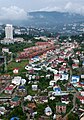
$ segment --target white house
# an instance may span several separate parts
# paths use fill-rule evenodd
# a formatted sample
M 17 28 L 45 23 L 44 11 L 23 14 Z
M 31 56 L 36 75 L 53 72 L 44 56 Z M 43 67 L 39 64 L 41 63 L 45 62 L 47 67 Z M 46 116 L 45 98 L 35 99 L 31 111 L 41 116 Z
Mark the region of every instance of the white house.
M 26 82 L 26 80 L 25 79 L 21 79 L 20 83 L 22 84 L 20 85 L 24 85 Z
M 17 63 L 21 61 L 21 59 L 20 58 L 16 58 L 16 60 L 15 60 Z
M 9 53 L 9 48 L 4 47 L 3 49 L 2 47 L 2 52 L 6 52 Z
M 55 80 L 51 80 L 49 83 L 50 86 L 54 86 L 56 83 L 56 81 Z
M 84 91 L 82 91 L 80 92 L 81 96 L 84 96 Z
M 52 115 L 52 111 L 50 107 L 49 106 L 45 108 L 45 114 L 48 116 Z
M 18 68 L 15 68 L 13 71 L 14 74 L 18 74 L 19 70 Z
M 33 91 L 37 91 L 38 87 L 38 85 L 32 85 L 32 89 Z
M 0 107 L 0 115 L 4 115 L 6 111 L 5 107 Z
M 84 74 L 82 74 L 81 77 L 81 79 L 84 79 Z
M 79 64 L 79 60 L 75 59 L 73 59 L 73 60 L 75 64 Z
M 60 74 L 54 74 L 54 80 L 56 81 L 60 80 Z
M 31 95 L 27 95 L 29 96 L 24 97 L 24 102 L 26 100 L 31 101 L 32 100 L 32 96 Z
M 20 85 L 21 79 L 21 77 L 20 76 L 16 76 L 16 78 L 15 76 L 13 80 L 12 78 L 12 83 L 16 85 Z
M 18 85 L 22 84 L 20 85 L 24 85 L 26 82 L 26 80 L 21 78 L 20 76 L 16 76 L 16 78 L 15 76 L 13 80 L 12 78 L 12 83 L 18 86 Z

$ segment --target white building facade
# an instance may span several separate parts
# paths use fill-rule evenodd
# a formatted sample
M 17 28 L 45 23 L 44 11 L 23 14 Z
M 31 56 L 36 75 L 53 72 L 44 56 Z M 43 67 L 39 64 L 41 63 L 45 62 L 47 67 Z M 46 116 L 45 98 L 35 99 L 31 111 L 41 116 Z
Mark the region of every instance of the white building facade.
M 13 39 L 13 26 L 10 24 L 6 24 L 5 31 L 5 35 L 6 39 Z

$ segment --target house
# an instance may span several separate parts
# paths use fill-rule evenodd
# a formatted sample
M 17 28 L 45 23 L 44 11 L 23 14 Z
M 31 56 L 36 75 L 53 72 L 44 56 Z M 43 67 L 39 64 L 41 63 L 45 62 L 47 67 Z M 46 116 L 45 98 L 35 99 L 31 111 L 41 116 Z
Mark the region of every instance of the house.
M 50 79 L 50 76 L 52 75 L 48 74 L 46 76 L 47 79 Z
M 9 53 L 9 48 L 4 47 L 3 49 L 2 47 L 2 52 L 5 53 L 3 52 Z
M 82 91 L 80 92 L 81 96 L 84 96 L 84 91 Z
M 20 76 L 16 76 L 16 78 L 15 76 L 13 80 L 12 78 L 12 83 L 18 86 L 19 84 L 20 86 L 21 78 Z
M 67 91 L 72 91 L 73 89 L 72 84 L 71 83 L 67 84 L 66 88 L 67 86 Z
M 60 103 L 56 103 L 56 113 L 66 113 L 66 104 L 62 103 L 58 102 Z
M 0 115 L 4 115 L 6 112 L 6 111 L 5 107 L 0 107 Z
M 79 82 L 79 84 L 83 89 L 84 87 L 84 82 Z
M 20 58 L 16 58 L 16 60 L 15 60 L 17 63 L 21 61 L 21 59 Z
M 14 89 L 16 86 L 12 84 L 11 84 L 7 86 L 4 91 L 6 94 L 13 94 L 11 93 L 15 90 Z
M 38 85 L 32 85 L 32 89 L 33 91 L 37 91 L 38 89 Z
M 59 88 L 56 84 L 53 88 L 53 89 L 56 94 L 60 94 L 61 92 L 61 88 Z
M 78 64 L 72 64 L 72 68 L 75 69 L 79 67 Z
M 79 92 L 83 90 L 82 87 L 79 87 L 77 86 L 77 89 Z M 78 85 L 78 84 L 77 84 Z
M 68 76 L 70 76 L 66 73 L 62 73 L 64 74 L 61 74 L 60 80 L 68 80 Z
M 67 104 L 69 103 L 69 97 L 66 95 L 65 95 L 61 97 L 61 102 Z
M 32 79 L 35 79 L 37 77 L 34 75 L 32 75 Z
M 79 64 L 79 60 L 77 59 L 73 59 L 73 61 L 75 64 Z
M 64 74 L 62 73 L 66 72 L 66 68 L 62 67 L 60 68 L 59 69 L 59 74 Z
M 36 98 L 34 99 L 36 103 L 45 104 L 43 103 L 48 103 L 48 97 L 46 96 L 36 96 L 38 97 L 34 97 Z
M 84 79 L 84 74 L 82 74 L 81 77 L 81 79 Z
M 29 95 L 25 97 L 24 96 L 24 101 L 28 100 L 29 101 L 33 100 L 32 99 L 32 97 L 33 96 Z
M 79 82 L 80 78 L 81 77 L 73 75 L 71 79 L 71 83 L 74 84 Z
M 32 75 L 29 75 L 28 79 L 31 81 L 32 79 Z
M 61 56 L 58 60 L 58 63 L 60 63 L 64 62 L 64 58 L 63 60 L 64 56 L 62 59 Z
M 56 81 L 60 80 L 60 74 L 54 74 L 54 80 Z
M 18 85 L 22 84 L 20 85 L 24 85 L 26 82 L 26 80 L 21 78 L 20 76 L 16 76 L 16 78 L 15 76 L 13 80 L 12 78 L 12 83 L 18 86 Z
M 51 80 L 49 83 L 50 86 L 54 86 L 56 83 L 56 81 L 55 80 Z
M 36 108 L 36 104 L 34 103 L 29 103 L 28 106 L 28 108 L 35 109 Z
M 14 68 L 13 72 L 14 74 L 18 74 L 19 70 L 19 68 Z
M 50 100 L 54 100 L 56 98 L 54 96 L 50 96 Z
M 45 111 L 44 111 L 47 116 L 53 115 L 52 114 L 52 110 L 49 106 L 45 108 Z
M 47 96 L 39 96 L 39 102 L 42 103 L 48 103 L 48 99 Z
M 11 107 L 14 107 L 19 105 L 20 103 L 20 98 L 17 96 L 15 96 L 15 97 L 11 99 L 10 103 Z
M 78 96 L 78 98 L 83 105 L 84 103 L 84 96 Z
M 21 85 L 25 85 L 26 84 L 26 80 L 25 79 L 21 79 L 20 83 Z
M 25 92 L 25 87 L 23 86 L 19 86 L 18 88 L 19 92 Z

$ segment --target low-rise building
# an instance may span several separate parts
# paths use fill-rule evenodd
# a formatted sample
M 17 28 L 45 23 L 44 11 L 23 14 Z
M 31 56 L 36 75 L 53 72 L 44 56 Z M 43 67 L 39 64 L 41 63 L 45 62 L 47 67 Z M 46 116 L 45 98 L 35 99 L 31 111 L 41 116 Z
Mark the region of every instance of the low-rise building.
M 17 96 L 15 96 L 15 97 L 11 99 L 10 103 L 11 107 L 14 107 L 19 105 L 20 103 L 20 98 Z
M 7 94 L 12 94 L 12 92 L 13 92 L 15 87 L 17 87 L 13 84 L 11 84 L 5 88 L 4 92 Z
M 66 104 L 62 103 L 56 103 L 56 113 L 66 113 Z

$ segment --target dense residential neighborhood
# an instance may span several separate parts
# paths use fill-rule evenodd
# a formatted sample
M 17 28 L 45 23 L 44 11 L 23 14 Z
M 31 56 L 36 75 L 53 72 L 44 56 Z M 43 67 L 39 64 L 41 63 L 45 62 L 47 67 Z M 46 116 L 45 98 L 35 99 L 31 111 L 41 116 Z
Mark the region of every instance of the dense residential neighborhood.
M 81 41 L 78 40 L 80 39 L 80 34 L 78 39 L 75 39 L 78 37 L 74 36 L 70 38 L 61 37 L 57 38 L 51 37 L 43 37 L 43 35 L 40 39 L 39 37 L 33 38 L 33 36 L 30 43 L 27 43 L 29 42 L 25 40 L 26 44 L 30 44 L 30 46 L 23 47 L 21 48 L 21 52 L 19 48 L 22 43 L 17 42 L 18 45 L 17 52 L 12 50 L 16 43 L 13 44 L 9 42 L 11 41 L 5 41 L 9 43 L 6 45 L 2 43 L 0 45 L 2 45 L 0 60 L 0 114 L 0 119 L 3 120 L 11 120 L 15 119 L 19 120 L 80 120 L 84 119 L 84 47 L 84 41 L 82 40 L 82 45 L 81 43 L 80 45 Z M 84 39 L 84 38 L 83 34 L 81 38 L 82 39 Z M 10 27 L 9 24 L 8 27 Z

